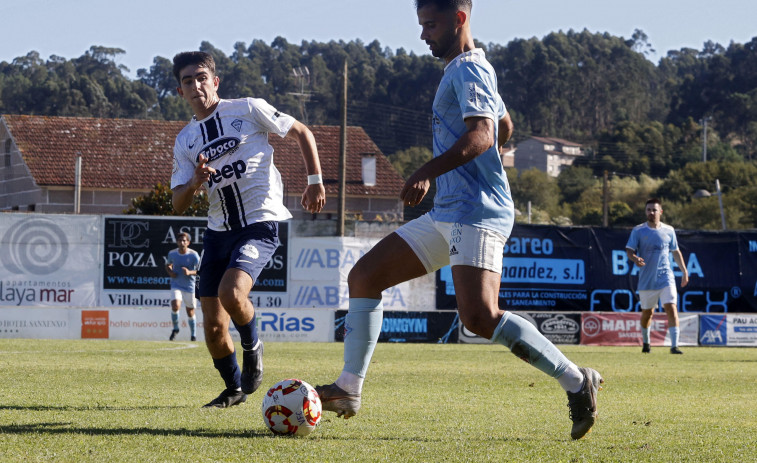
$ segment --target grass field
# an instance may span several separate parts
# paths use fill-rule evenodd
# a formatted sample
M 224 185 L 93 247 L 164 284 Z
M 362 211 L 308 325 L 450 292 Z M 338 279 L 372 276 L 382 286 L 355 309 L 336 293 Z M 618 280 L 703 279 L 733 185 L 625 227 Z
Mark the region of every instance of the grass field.
M 514 357 L 502 347 L 487 345 L 379 344 L 368 375 L 360 414 L 346 422 L 327 412 L 318 429 L 307 438 L 275 438 L 262 424 L 260 409 L 263 391 L 256 392 L 241 406 L 225 410 L 199 408 L 224 388 L 204 346 L 197 343 L 86 341 L 0 340 L 0 461 L 107 462 L 121 461 L 232 462 L 311 462 L 382 461 L 391 462 L 524 461 L 657 461 L 747 462 L 757 460 L 757 350 L 730 348 L 686 348 L 683 356 L 670 355 L 664 347 L 643 356 L 638 348 L 560 346 L 574 362 L 599 369 L 607 383 L 599 395 L 599 420 L 591 434 L 581 441 L 571 441 L 566 397 L 555 381 Z M 293 376 L 315 384 L 334 380 L 342 367 L 342 344 L 270 343 L 266 347 L 264 387 Z

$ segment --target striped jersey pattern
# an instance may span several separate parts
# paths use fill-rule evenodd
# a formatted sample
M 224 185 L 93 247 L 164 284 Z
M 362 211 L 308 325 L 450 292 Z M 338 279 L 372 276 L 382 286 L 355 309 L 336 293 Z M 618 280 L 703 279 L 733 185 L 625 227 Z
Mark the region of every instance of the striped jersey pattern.
M 174 148 L 174 158 L 171 188 L 188 183 L 192 177 L 201 155 L 208 159 L 207 164 L 217 170 L 205 184 L 209 195 L 208 229 L 218 231 L 226 231 L 239 229 L 260 221 L 285 220 L 293 217 L 283 204 L 283 187 L 280 174 L 273 163 L 273 149 L 268 140 L 268 133 L 274 133 L 284 138 L 295 121 L 291 116 L 281 113 L 262 99 L 244 98 L 231 100 L 221 100 L 214 113 L 202 120 L 193 119 L 177 136 Z

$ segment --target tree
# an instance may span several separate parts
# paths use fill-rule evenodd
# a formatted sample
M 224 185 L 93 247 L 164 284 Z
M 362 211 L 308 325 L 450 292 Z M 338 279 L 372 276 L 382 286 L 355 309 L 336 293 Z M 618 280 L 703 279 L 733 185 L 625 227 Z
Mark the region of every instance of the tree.
M 421 166 L 432 159 L 433 155 L 430 149 L 423 147 L 412 147 L 405 150 L 398 151 L 389 157 L 390 162 L 402 177 L 406 179 Z
M 172 192 L 168 186 L 159 182 L 147 195 L 134 198 L 130 207 L 123 212 L 126 214 L 168 216 L 176 214 L 173 208 L 172 201 Z M 181 216 L 207 216 L 209 204 L 206 192 L 202 190 L 196 193 L 190 206 Z
M 562 198 L 562 202 L 572 203 L 578 200 L 582 192 L 596 184 L 598 180 L 594 175 L 591 169 L 587 167 L 574 166 L 571 166 L 561 171 L 557 178 L 557 182 Z

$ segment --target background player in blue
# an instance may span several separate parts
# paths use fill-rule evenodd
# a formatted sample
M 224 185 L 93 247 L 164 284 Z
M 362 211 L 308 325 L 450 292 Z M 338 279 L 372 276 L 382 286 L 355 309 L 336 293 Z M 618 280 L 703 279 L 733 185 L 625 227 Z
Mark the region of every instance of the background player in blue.
M 521 317 L 499 309 L 498 302 L 504 245 L 513 225 L 514 209 L 507 179 L 497 148 L 506 142 L 512 131 L 512 124 L 497 90 L 496 76 L 483 51 L 475 48 L 469 24 L 471 0 L 417 0 L 416 4 L 422 39 L 429 45 L 433 56 L 444 59 L 446 66 L 433 106 L 433 158 L 410 176 L 399 195 L 406 205 L 417 206 L 428 191 L 431 181 L 436 180 L 437 191 L 432 212 L 406 224 L 382 240 L 358 261 L 349 274 L 349 310 L 345 321 L 344 368 L 335 383 L 316 387 L 324 409 L 348 418 L 356 414 L 361 405 L 362 386 L 382 325 L 382 290 L 424 275 L 451 264 L 460 318 L 468 330 L 509 348 L 514 354 L 555 378 L 568 393 L 573 439 L 582 438 L 594 424 L 596 415 L 596 394 L 603 380 L 595 370 L 578 367 L 569 360 L 529 322 Z
M 166 258 L 166 270 L 171 279 L 171 316 L 173 327 L 169 340 L 173 341 L 180 331 L 179 326 L 179 318 L 181 305 L 183 301 L 186 309 L 190 331 L 190 341 L 196 341 L 195 292 L 196 277 L 200 262 L 200 257 L 198 253 L 189 247 L 190 243 L 190 237 L 188 233 L 182 232 L 177 235 L 177 249 L 170 250 Z
M 259 340 L 255 322 L 255 310 L 248 296 L 255 281 L 278 247 L 278 222 L 292 217 L 283 203 L 283 187 L 280 174 L 274 165 L 272 148 L 268 141 L 269 133 L 293 139 L 299 146 L 308 175 L 308 184 L 300 200 L 303 209 L 312 213 L 320 212 L 325 204 L 325 194 L 315 140 L 310 130 L 292 117 L 278 111 L 262 99 L 245 98 L 230 100 L 221 99 L 217 93 L 220 81 L 211 55 L 201 52 L 184 52 L 173 57 L 173 72 L 179 84 L 178 92 L 194 110 L 194 118 L 177 136 L 174 151 L 174 165 L 171 183 L 174 209 L 180 213 L 188 208 L 196 191 L 204 186 L 208 191 L 209 202 L 208 225 L 204 235 L 199 287 L 206 343 L 214 363 L 227 388 L 206 406 L 223 408 L 239 404 L 263 382 L 263 343 Z M 228 330 L 231 321 L 239 332 L 243 353 L 243 365 L 240 373 L 233 341 Z
M 642 310 L 641 319 L 641 328 L 643 345 L 642 352 L 647 353 L 651 352 L 650 340 L 653 311 L 661 302 L 668 318 L 668 329 L 671 341 L 671 354 L 683 354 L 678 347 L 679 335 L 679 323 L 677 311 L 677 294 L 674 274 L 668 256 L 671 252 L 682 273 L 681 287 L 688 285 L 688 273 L 683 256 L 678 247 L 675 231 L 672 227 L 661 222 L 662 209 L 660 199 L 652 198 L 646 202 L 645 211 L 648 221 L 637 226 L 632 230 L 626 248 L 627 257 L 640 267 L 639 280 L 637 289 Z

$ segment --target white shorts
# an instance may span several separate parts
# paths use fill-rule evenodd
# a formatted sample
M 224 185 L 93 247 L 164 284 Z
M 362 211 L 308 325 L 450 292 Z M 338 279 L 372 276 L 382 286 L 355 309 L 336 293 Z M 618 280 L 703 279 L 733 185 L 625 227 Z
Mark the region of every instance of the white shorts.
M 658 301 L 663 304 L 677 304 L 677 289 L 673 286 L 668 286 L 663 288 L 655 290 L 639 290 L 638 293 L 642 310 L 656 309 L 658 306 Z
M 396 232 L 402 239 L 406 241 L 429 273 L 433 272 L 447 265 L 465 265 L 488 270 L 501 274 L 502 270 L 503 252 L 506 241 L 505 236 L 493 231 L 458 223 L 438 222 L 432 219 L 428 213 L 415 219 L 400 227 Z
M 172 289 L 171 292 L 172 296 L 172 300 L 179 300 L 183 302 L 186 307 L 193 310 L 196 306 L 194 294 L 189 292 L 176 289 Z

